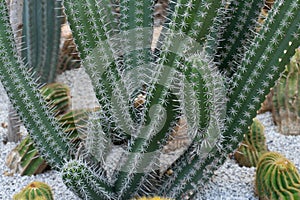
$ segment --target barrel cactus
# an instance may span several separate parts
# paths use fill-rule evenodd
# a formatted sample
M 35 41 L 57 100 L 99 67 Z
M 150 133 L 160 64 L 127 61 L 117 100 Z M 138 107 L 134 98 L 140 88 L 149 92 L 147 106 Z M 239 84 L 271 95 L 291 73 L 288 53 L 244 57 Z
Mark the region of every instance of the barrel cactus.
M 34 142 L 31 140 L 29 136 L 26 136 L 8 155 L 6 159 L 6 164 L 14 173 L 18 173 L 21 175 L 33 175 L 38 174 L 44 171 L 47 167 L 48 166 L 46 162 L 43 158 L 41 158 L 38 152 L 34 146 Z
M 287 135 L 300 135 L 300 48 L 298 48 L 289 65 L 287 65 L 285 72 L 279 80 L 273 90 L 274 91 L 273 98 L 273 118 L 281 133 Z
M 50 186 L 45 183 L 37 181 L 34 181 L 29 184 L 21 191 L 13 196 L 13 200 L 54 200 L 52 190 Z
M 70 90 L 68 86 L 64 84 L 60 83 L 51 83 L 44 86 L 40 89 L 40 91 L 43 97 L 49 104 L 49 109 L 50 109 L 57 115 L 65 113 L 69 108 L 71 100 L 70 99 Z
M 264 127 L 258 119 L 254 118 L 251 126 L 249 131 L 244 135 L 244 138 L 242 142 L 239 147 L 234 154 L 235 159 L 236 159 L 239 164 L 239 165 L 249 167 L 256 167 L 259 157 L 267 151 L 268 151 L 266 143 L 266 140 L 264 132 Z
M 28 60 L 20 59 L 16 53 L 12 34 L 8 21 L 4 0 L 0 0 L 0 9 L 2 16 L 0 20 L 0 79 L 33 139 L 39 151 L 51 166 L 62 171 L 62 176 L 66 185 L 82 198 L 101 199 L 128 199 L 139 197 L 156 195 L 176 199 L 194 199 L 202 185 L 211 177 L 214 172 L 238 146 L 251 123 L 265 96 L 278 78 L 295 50 L 300 44 L 299 38 L 300 30 L 299 22 L 300 14 L 299 0 L 280 0 L 275 2 L 259 32 L 255 31 L 260 10 L 264 5 L 264 0 L 238 1 L 186 0 L 170 1 L 162 27 L 162 31 L 155 48 L 151 48 L 153 29 L 153 17 L 154 1 L 144 0 L 111 1 L 105 0 L 55 0 L 57 10 L 64 8 L 79 54 L 82 66 L 90 78 L 101 110 L 93 112 L 86 130 L 85 153 L 74 157 L 78 149 L 69 143 L 62 127 L 39 94 L 40 85 L 26 67 Z M 160 174 L 162 151 L 179 120 L 184 118 L 187 135 L 191 142 L 186 143 L 185 151 L 170 163 L 169 173 Z M 108 162 L 119 156 L 121 157 L 112 174 L 107 173 Z M 122 149 L 121 154 L 114 154 L 116 148 Z M 38 23 L 34 28 L 45 28 Z M 26 0 L 31 3 L 39 0 Z
M 294 164 L 289 160 L 279 153 L 275 152 L 267 152 L 261 156 L 257 165 L 256 176 L 255 180 L 256 192 L 261 200 L 279 200 L 277 199 L 286 200 L 296 200 L 300 199 L 300 176 L 298 171 Z

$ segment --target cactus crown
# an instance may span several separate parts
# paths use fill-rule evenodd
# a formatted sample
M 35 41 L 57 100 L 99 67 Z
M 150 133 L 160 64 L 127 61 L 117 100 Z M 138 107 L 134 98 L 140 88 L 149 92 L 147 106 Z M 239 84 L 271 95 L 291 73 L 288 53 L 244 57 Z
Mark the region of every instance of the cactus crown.
M 45 183 L 37 181 L 35 181 L 30 183 L 22 190 L 22 191 L 17 194 L 14 195 L 13 199 L 16 200 L 54 200 L 51 188 Z
M 105 0 L 80 0 L 76 1 L 64 0 L 63 5 L 80 55 L 81 63 L 90 77 L 100 108 L 90 116 L 86 142 L 86 153 L 81 160 L 73 160 L 76 149 L 69 143 L 57 121 L 38 92 L 40 87 L 25 66 L 33 61 L 19 59 L 15 53 L 15 49 L 5 6 L 5 0 L 0 0 L 0 17 L 0 80 L 5 87 L 12 102 L 20 114 L 39 151 L 51 165 L 63 170 L 62 175 L 66 184 L 82 198 L 101 199 L 129 199 L 136 196 L 154 195 L 155 194 L 177 199 L 193 198 L 201 184 L 208 180 L 218 166 L 223 163 L 228 153 L 233 151 L 238 145 L 256 113 L 265 95 L 283 70 L 299 43 L 300 28 L 299 23 L 300 15 L 299 0 L 280 0 L 275 3 L 259 33 L 254 33 L 258 16 L 257 9 L 263 6 L 262 0 L 240 1 L 183 0 L 177 1 L 170 1 L 165 21 L 155 50 L 151 50 L 153 26 L 153 1 L 145 0 L 111 1 Z M 160 177 L 156 176 L 159 165 L 161 151 L 173 128 L 180 119 L 184 120 L 187 134 L 191 138 L 191 142 L 184 152 L 171 166 L 172 174 L 167 173 Z M 106 169 L 110 155 L 116 145 L 120 145 L 125 152 L 113 174 L 109 175 Z M 62 1 L 56 0 L 55 5 L 58 10 L 62 8 Z M 34 28 L 45 28 L 36 23 Z M 35 0 L 26 0 L 30 3 Z
M 276 152 L 270 152 L 263 154 L 259 160 L 257 167 L 256 174 L 256 191 L 259 197 L 264 200 L 265 199 L 288 199 L 295 200 L 300 198 L 300 176 L 294 164 L 282 155 Z

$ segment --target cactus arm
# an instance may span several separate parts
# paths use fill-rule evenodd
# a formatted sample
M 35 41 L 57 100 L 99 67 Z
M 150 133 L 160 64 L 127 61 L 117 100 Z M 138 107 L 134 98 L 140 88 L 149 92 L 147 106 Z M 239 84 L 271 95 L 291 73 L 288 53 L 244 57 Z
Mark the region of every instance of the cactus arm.
M 100 200 L 105 199 L 109 200 L 116 199 L 116 195 L 113 191 L 113 187 L 103 179 L 100 172 L 96 172 L 91 169 L 87 164 L 79 160 L 73 160 L 68 162 L 63 166 L 61 174 L 62 174 L 62 178 L 65 184 L 74 192 L 81 198 L 86 199 L 98 199 Z
M 69 159 L 72 148 L 67 143 L 62 130 L 57 124 L 54 116 L 50 112 L 39 92 L 39 88 L 32 76 L 30 76 L 27 68 L 20 60 L 17 56 L 15 46 L 13 46 L 14 42 L 13 35 L 11 31 L 6 8 L 5 7 L 5 1 L 1 1 L 0 4 L 1 15 L 0 24 L 0 47 L 1 53 L 0 66 L 1 64 L 0 73 L 0 79 L 8 94 L 13 104 L 24 122 L 26 127 L 39 150 L 39 151 L 52 167 L 57 167 L 61 166 L 65 159 Z
M 69 20 L 73 35 L 81 53 L 80 56 L 82 63 L 90 77 L 99 103 L 102 111 L 102 119 L 103 129 L 107 134 L 112 133 L 120 134 L 119 132 L 131 133 L 133 128 L 127 100 L 129 99 L 124 82 L 121 76 L 121 72 L 119 68 L 119 53 L 116 49 L 120 43 L 119 39 L 122 35 L 117 30 L 114 17 L 111 13 L 112 9 L 112 4 L 108 1 L 92 1 L 83 0 L 79 1 L 64 1 L 65 10 L 70 19 Z M 87 19 L 91 23 L 86 23 Z M 86 5 L 83 9 L 82 5 Z
M 58 58 L 60 39 L 61 28 L 62 18 L 62 6 L 61 1 L 33 0 L 25 0 L 23 10 L 23 24 L 22 51 L 22 56 L 24 59 L 24 63 L 28 63 L 29 67 L 34 68 L 42 83 L 46 83 L 53 82 L 55 78 L 56 72 L 56 67 L 58 62 Z
M 178 115 L 175 109 L 178 105 L 178 103 L 175 96 L 171 94 L 168 97 L 164 105 L 165 113 L 158 112 L 161 108 L 153 106 L 160 105 L 161 97 L 160 93 L 164 91 L 162 86 L 158 85 L 152 99 L 150 108 L 155 108 L 152 110 L 150 109 L 150 113 L 147 114 L 147 125 L 142 129 L 141 133 L 138 138 L 133 141 L 134 143 L 130 148 L 129 152 L 129 156 L 126 161 L 118 175 L 118 179 L 116 183 L 116 190 L 119 190 L 121 195 L 124 199 L 128 199 L 129 197 L 133 197 L 134 192 L 137 191 L 138 186 L 144 185 L 141 181 L 145 181 L 145 177 L 150 173 L 157 168 L 158 171 L 159 167 L 159 160 L 160 152 L 159 150 L 166 139 L 172 125 L 175 121 Z M 163 125 L 160 130 L 152 131 L 150 130 L 156 127 L 150 124 L 156 124 L 157 118 L 161 118 L 159 127 Z M 164 117 L 160 117 L 156 114 L 167 115 Z M 136 160 L 139 156 L 141 157 L 138 162 Z M 132 169 L 134 169 L 134 174 L 132 174 Z M 152 136 L 148 136 L 147 134 L 152 134 Z M 149 167 L 152 166 L 152 169 Z
M 230 4 L 228 9 L 230 10 L 224 18 L 228 18 L 228 14 L 230 15 L 230 19 L 225 22 L 225 27 L 223 28 L 225 31 L 222 35 L 222 40 L 219 47 L 220 49 L 220 59 L 219 69 L 227 71 L 229 78 L 235 70 L 236 66 L 239 62 L 240 58 L 239 59 L 238 55 L 242 55 L 246 49 L 244 48 L 249 41 L 253 39 L 255 34 L 255 29 L 257 26 L 257 20 L 259 16 L 261 8 L 263 7 L 263 0 L 253 0 L 251 1 L 241 1 L 243 2 L 234 1 Z
M 269 15 L 263 28 L 252 44 L 249 51 L 245 55 L 240 67 L 238 69 L 238 73 L 234 76 L 233 88 L 230 100 L 227 105 L 228 117 L 227 129 L 225 132 L 225 137 L 229 137 L 233 134 L 240 139 L 242 139 L 243 133 L 248 130 L 248 125 L 256 114 L 256 110 L 258 110 L 260 105 L 269 89 L 279 77 L 285 66 L 289 61 L 290 57 L 294 54 L 294 50 L 299 46 L 299 41 L 297 38 L 300 32 L 299 22 L 300 14 L 299 1 L 280 1 L 275 3 L 273 9 Z M 237 143 L 226 140 L 226 143 L 229 142 L 235 147 Z M 257 66 L 254 70 L 249 66 Z M 246 116 L 241 121 L 240 116 Z M 286 16 L 286 13 L 290 13 L 289 17 Z M 285 27 L 281 25 L 285 23 Z
M 213 170 L 220 164 L 223 159 L 222 155 L 220 153 L 220 148 L 219 144 L 222 140 L 221 132 L 223 128 L 222 122 L 215 119 L 223 119 L 225 114 L 224 105 L 224 97 L 225 93 L 221 85 L 223 83 L 223 79 L 221 75 L 213 72 L 212 67 L 202 60 L 197 60 L 202 57 L 194 57 L 194 67 L 198 68 L 203 64 L 203 68 L 198 71 L 201 74 L 197 77 L 202 79 L 205 84 L 201 86 L 198 78 L 196 83 L 198 90 L 204 90 L 205 92 L 197 92 L 197 98 L 199 99 L 199 103 L 205 99 L 212 103 L 208 105 L 206 101 L 202 102 L 202 104 L 204 103 L 209 111 L 209 117 L 202 119 L 206 121 L 205 129 L 198 132 L 189 148 L 186 151 L 178 160 L 174 162 L 171 168 L 173 172 L 172 176 L 165 175 L 162 179 L 161 185 L 158 189 L 160 194 L 162 194 L 172 198 L 184 198 L 181 196 L 190 190 L 196 189 L 194 183 L 200 184 L 208 179 Z M 211 85 L 208 83 L 215 83 L 215 85 Z M 190 79 L 191 83 L 193 83 L 193 79 Z M 209 79 L 214 78 L 213 82 Z M 206 87 L 207 92 L 203 89 Z M 201 127 L 200 123 L 197 127 Z

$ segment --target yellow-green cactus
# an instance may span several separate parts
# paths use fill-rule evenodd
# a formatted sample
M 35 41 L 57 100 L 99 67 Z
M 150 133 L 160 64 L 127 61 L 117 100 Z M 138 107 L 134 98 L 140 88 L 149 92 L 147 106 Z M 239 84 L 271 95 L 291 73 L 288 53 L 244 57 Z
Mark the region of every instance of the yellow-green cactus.
M 260 156 L 267 151 L 266 139 L 264 133 L 264 127 L 257 118 L 253 119 L 253 122 L 249 131 L 244 136 L 244 138 L 241 144 L 237 150 L 234 154 L 235 159 L 236 159 L 239 164 L 239 165 L 249 167 L 255 167 L 258 161 Z
M 261 200 L 300 200 L 300 176 L 294 164 L 282 155 L 276 152 L 267 152 L 261 156 L 257 165 L 255 185 L 256 187 L 256 192 L 260 199 Z
M 13 200 L 53 200 L 53 194 L 51 189 L 50 186 L 45 183 L 37 181 L 34 181 L 29 184 L 23 189 L 18 193 L 13 196 Z
M 274 89 L 273 102 L 273 118 L 281 133 L 287 135 L 300 135 L 300 48 L 297 48 L 295 56 L 291 60 L 290 64 L 286 68 L 284 75 L 279 79 L 277 84 Z
M 33 142 L 28 135 L 27 137 L 22 140 L 20 144 L 15 147 L 8 155 L 6 159 L 6 164 L 14 173 L 18 173 L 21 175 L 33 175 L 41 173 L 46 169 L 48 165 L 43 158 L 40 157 L 38 152 L 35 148 Z
M 60 114 L 65 112 L 68 108 L 70 104 L 70 90 L 68 86 L 64 84 L 60 83 L 50 83 L 41 88 L 41 90 L 40 91 L 43 97 L 50 105 L 50 109 L 52 109 L 54 113 Z

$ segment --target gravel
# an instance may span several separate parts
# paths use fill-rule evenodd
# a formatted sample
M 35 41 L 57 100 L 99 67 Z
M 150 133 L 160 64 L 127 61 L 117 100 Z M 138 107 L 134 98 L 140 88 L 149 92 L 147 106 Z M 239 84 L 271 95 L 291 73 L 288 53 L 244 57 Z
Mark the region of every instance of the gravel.
M 254 200 L 258 199 L 255 195 L 254 190 L 255 168 L 239 167 L 233 159 L 228 159 L 215 173 L 210 182 L 203 188 L 200 199 L 207 200 Z M 55 199 L 64 200 L 75 200 L 79 199 L 70 191 L 66 187 L 63 183 L 58 171 L 50 170 L 44 173 L 33 176 L 21 176 L 17 174 L 11 174 L 8 167 L 5 164 L 6 155 L 17 145 L 14 143 L 10 143 L 4 144 L 2 141 L 8 129 L 0 126 L 0 147 L 1 151 L 0 156 L 0 199 L 7 200 L 12 198 L 12 196 L 32 181 L 36 180 L 45 182 L 51 186 L 53 190 Z M 286 136 L 278 133 L 272 120 L 271 113 L 267 113 L 258 115 L 257 118 L 264 124 L 268 147 L 270 151 L 277 151 L 285 155 L 289 159 L 294 162 L 299 171 L 300 167 L 300 136 Z M 0 85 L 0 123 L 7 124 L 8 106 L 9 101 L 6 94 L 1 84 Z M 63 76 L 60 80 L 65 80 L 68 78 Z M 83 84 L 79 80 L 80 84 L 76 84 L 77 87 Z M 83 94 L 87 94 L 82 89 Z M 93 104 L 91 97 L 91 104 Z M 75 104 L 72 105 L 76 108 Z

